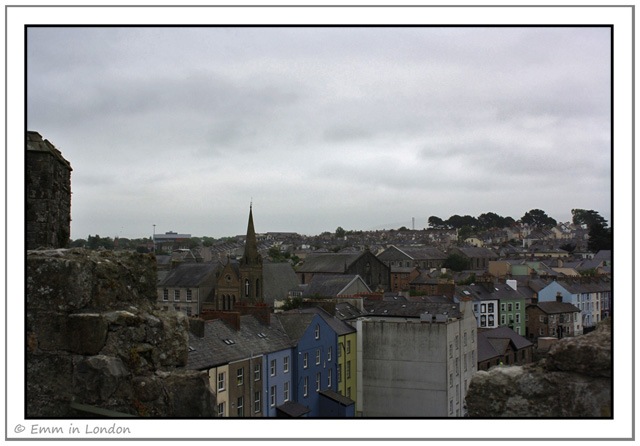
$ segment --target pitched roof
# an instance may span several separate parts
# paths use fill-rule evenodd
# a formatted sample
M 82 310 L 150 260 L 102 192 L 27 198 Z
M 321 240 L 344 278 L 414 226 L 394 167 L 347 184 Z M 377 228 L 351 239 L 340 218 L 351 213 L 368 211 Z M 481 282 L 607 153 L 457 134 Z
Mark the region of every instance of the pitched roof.
M 278 313 L 273 314 L 272 320 L 275 319 L 279 321 L 284 331 L 295 344 L 300 340 L 315 317 L 315 314 L 311 313 L 301 313 L 297 310 L 293 310 L 288 312 Z
M 290 417 L 295 418 L 301 417 L 312 411 L 308 407 L 294 401 L 288 401 L 275 408 L 279 411 Z
M 360 316 L 364 314 L 364 313 L 354 306 L 347 302 L 337 302 L 335 308 L 335 316 L 342 320 Z
M 345 334 L 353 333 L 357 331 L 354 327 L 338 318 L 330 314 L 321 307 L 309 307 L 298 310 L 302 313 L 319 314 L 331 328 L 336 332 L 338 336 L 347 335 Z M 291 311 L 297 311 L 296 309 Z
M 518 350 L 532 346 L 533 344 L 525 338 L 506 326 L 501 326 L 491 329 L 482 329 L 478 330 L 477 338 L 478 344 L 477 350 L 478 362 L 482 362 L 491 359 L 503 356 L 506 352 L 509 345 L 513 345 L 514 349 Z
M 209 276 L 215 273 L 216 265 L 211 263 L 185 263 L 179 265 L 168 273 L 166 277 L 157 285 L 163 287 L 197 287 Z
M 201 338 L 189 332 L 189 343 L 190 349 L 186 368 L 191 369 L 202 370 L 235 361 L 286 349 L 292 347 L 292 342 L 276 321 L 268 326 L 261 323 L 251 315 L 241 316 L 240 330 L 236 330 L 219 319 L 204 322 L 204 337 Z
M 278 300 L 286 298 L 289 291 L 296 288 L 300 283 L 292 267 L 289 263 L 277 263 L 265 262 L 263 265 L 263 293 L 264 301 L 268 304 L 273 304 L 274 300 Z
M 470 258 L 484 258 L 482 257 L 491 258 L 495 258 L 499 257 L 492 251 L 486 248 L 480 247 L 459 247 L 455 248 L 464 255 Z
M 346 289 L 353 283 L 359 280 L 366 289 L 366 292 L 371 292 L 370 288 L 364 282 L 359 275 L 330 274 L 328 275 L 315 275 L 312 280 L 305 289 L 303 293 L 304 296 L 313 296 L 334 297 L 346 293 Z
M 570 313 L 575 312 L 581 312 L 577 307 L 570 303 L 553 301 L 547 302 L 538 302 L 537 305 L 542 311 L 548 314 Z
M 354 263 L 364 253 L 360 252 L 361 253 L 334 253 L 314 254 L 307 256 L 304 262 L 297 270 L 300 272 L 327 273 L 344 273 L 350 265 Z
M 364 304 L 365 314 L 369 316 L 383 316 L 406 317 L 419 317 L 424 314 L 428 313 L 433 315 L 438 314 L 446 315 L 450 318 L 460 318 L 462 315 L 458 304 L 451 302 L 444 303 L 438 302 L 413 302 L 391 301 L 376 301 L 365 299 Z

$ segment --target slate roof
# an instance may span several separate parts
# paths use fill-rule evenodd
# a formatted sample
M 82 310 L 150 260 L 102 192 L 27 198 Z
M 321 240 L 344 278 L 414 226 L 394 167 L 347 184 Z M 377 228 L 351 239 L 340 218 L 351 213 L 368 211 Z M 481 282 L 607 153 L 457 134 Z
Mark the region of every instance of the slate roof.
M 209 263 L 187 263 L 179 265 L 168 273 L 166 277 L 157 285 L 160 287 L 197 287 L 211 274 L 215 274 L 216 265 Z
M 288 401 L 275 408 L 290 417 L 295 418 L 301 417 L 312 411 L 308 407 L 296 402 L 292 401 Z
M 315 314 L 311 313 L 302 313 L 297 310 L 292 310 L 288 312 L 278 313 L 272 315 L 272 321 L 275 319 L 279 321 L 284 331 L 290 338 L 294 345 L 297 345 L 298 341 L 302 337 L 314 318 Z
M 344 273 L 348 266 L 354 263 L 364 253 L 361 252 L 357 253 L 336 253 L 314 254 L 307 256 L 303 264 L 297 269 L 299 272 L 322 273 L 335 273 L 339 274 Z
M 340 319 L 343 320 L 352 318 L 362 316 L 364 313 L 354 306 L 346 302 L 338 302 L 335 307 L 335 316 Z
M 477 336 L 477 360 L 480 362 L 499 357 L 504 355 L 509 345 L 512 344 L 516 350 L 518 350 L 532 346 L 532 343 L 506 326 L 500 326 L 493 329 L 479 329 Z
M 460 286 L 456 286 L 456 297 L 472 298 L 474 300 L 511 300 L 525 298 L 525 293 L 521 293 L 515 290 L 508 285 L 503 283 L 497 283 L 493 284 L 480 284 Z
M 287 297 L 289 291 L 296 288 L 299 284 L 299 280 L 293 269 L 289 263 L 271 263 L 265 262 L 263 265 L 263 296 L 266 303 L 273 306 L 274 300 L 281 300 Z
M 480 247 L 459 247 L 455 248 L 464 255 L 470 258 L 497 258 L 498 256 L 492 251 L 486 248 Z
M 338 318 L 330 314 L 325 310 L 320 307 L 309 307 L 298 310 L 290 310 L 294 312 L 298 311 L 301 313 L 305 313 L 316 314 L 320 315 L 331 328 L 336 332 L 338 336 L 342 336 L 348 334 L 353 333 L 357 331 L 354 327 Z
M 436 314 L 445 314 L 451 318 L 461 318 L 462 314 L 458 304 L 452 302 L 444 303 L 423 302 L 373 301 L 365 298 L 364 305 L 365 314 L 369 316 L 383 316 L 406 317 L 420 317 L 423 313 Z
M 334 297 L 340 295 L 343 290 L 355 280 L 358 280 L 359 276 L 357 275 L 332 274 L 328 275 L 318 275 L 314 277 L 305 289 L 302 296 L 315 296 Z M 366 286 L 363 281 L 362 283 Z
M 413 260 L 443 260 L 447 258 L 446 254 L 437 248 L 426 246 L 399 246 L 393 245 L 378 255 L 381 260 L 394 260 L 398 258 L 398 256 L 393 254 L 397 252 Z
M 564 313 L 581 312 L 577 307 L 570 303 L 564 302 L 550 301 L 548 302 L 539 302 L 536 304 L 541 310 L 547 314 L 557 314 Z
M 329 389 L 327 389 L 320 392 L 319 391 L 320 395 L 327 397 L 336 402 L 344 406 L 354 405 L 355 403 L 353 400 L 334 391 Z
M 290 348 L 293 344 L 278 322 L 272 318 L 272 323 L 268 326 L 262 324 L 251 315 L 241 316 L 240 327 L 237 331 L 219 319 L 205 321 L 204 332 L 204 337 L 201 338 L 189 332 L 189 344 L 190 348 L 186 369 L 202 370 L 235 361 Z M 224 342 L 229 339 L 232 343 Z

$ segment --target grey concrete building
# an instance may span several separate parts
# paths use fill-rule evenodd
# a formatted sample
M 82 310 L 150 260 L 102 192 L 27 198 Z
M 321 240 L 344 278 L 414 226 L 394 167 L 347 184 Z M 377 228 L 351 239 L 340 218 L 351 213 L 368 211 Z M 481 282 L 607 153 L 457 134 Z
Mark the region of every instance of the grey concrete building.
M 364 417 L 462 417 L 465 413 L 464 400 L 471 377 L 477 367 L 477 329 L 471 301 L 457 303 L 403 302 L 376 301 L 364 304 L 367 315 L 350 321 L 358 330 L 358 405 Z

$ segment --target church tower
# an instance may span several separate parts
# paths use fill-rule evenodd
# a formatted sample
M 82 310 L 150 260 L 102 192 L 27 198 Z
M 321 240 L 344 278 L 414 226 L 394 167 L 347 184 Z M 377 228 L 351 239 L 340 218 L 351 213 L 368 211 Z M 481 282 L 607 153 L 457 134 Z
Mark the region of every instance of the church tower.
M 252 212 L 252 205 L 250 205 L 250 211 L 246 237 L 245 250 L 239 265 L 241 291 L 240 289 L 240 301 L 251 305 L 264 302 L 263 295 L 263 273 L 262 258 L 259 253 Z

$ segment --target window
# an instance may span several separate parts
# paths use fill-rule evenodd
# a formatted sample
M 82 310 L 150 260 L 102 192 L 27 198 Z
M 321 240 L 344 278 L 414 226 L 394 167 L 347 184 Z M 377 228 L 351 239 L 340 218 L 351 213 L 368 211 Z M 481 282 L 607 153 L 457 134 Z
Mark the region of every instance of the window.
M 464 364 L 464 370 L 466 373 L 467 369 L 467 353 L 465 353 L 463 358 Z
M 505 303 L 501 303 L 500 306 L 500 310 L 504 312 L 505 310 L 506 312 L 506 305 Z
M 489 303 L 488 306 L 488 312 L 494 312 L 494 303 Z
M 316 349 L 316 365 L 319 365 L 321 361 L 321 351 L 320 349 Z
M 506 318 L 505 314 L 501 314 L 500 319 L 500 323 L 501 325 L 505 325 L 506 323 Z
M 350 354 L 351 350 L 351 342 L 352 341 L 348 340 L 346 342 L 346 353 L 349 354 Z
M 306 398 L 308 395 L 308 376 L 306 376 L 304 377 L 303 386 L 303 394 Z
M 520 302 L 516 302 L 515 305 L 515 310 L 518 311 L 520 310 Z
M 459 375 L 460 368 L 459 359 L 461 358 L 456 358 L 455 361 L 455 370 L 456 376 Z
M 507 311 L 510 312 L 514 309 L 512 307 L 512 303 L 508 303 L 507 306 Z
M 515 316 L 515 322 L 519 324 L 520 322 L 520 313 L 516 313 Z
M 453 402 L 452 398 L 449 402 L 449 413 L 452 414 L 453 414 Z
M 284 394 L 284 400 L 285 402 L 289 401 L 290 397 L 290 382 L 288 382 L 290 381 L 284 382 L 283 392 Z
M 254 393 L 254 411 L 255 413 L 259 413 L 261 410 L 261 391 L 257 391 L 255 392 Z
M 192 301 L 192 291 L 191 289 L 187 289 L 186 292 L 186 299 L 188 302 Z
M 451 372 L 449 375 L 449 387 L 452 388 L 453 386 L 453 375 Z
M 329 369 L 328 372 L 328 381 L 327 379 L 328 388 L 331 388 L 332 384 L 332 369 Z
M 244 416 L 244 410 L 243 403 L 244 405 L 244 400 L 243 396 L 241 396 L 237 398 L 237 416 L 242 417 Z
M 164 289 L 163 292 L 163 299 L 164 301 L 168 301 L 169 297 L 169 291 L 168 289 Z
M 260 364 L 259 362 L 255 364 L 254 369 L 254 381 L 259 381 L 261 377 L 261 362 Z
M 351 362 L 349 359 L 346 364 L 346 379 L 350 379 L 351 377 Z
M 486 304 L 481 304 L 481 313 L 486 313 Z
M 180 290 L 176 289 L 175 291 L 174 289 L 174 301 L 180 301 Z
M 219 417 L 223 417 L 224 415 L 225 407 L 225 403 L 223 402 L 217 405 L 217 416 Z
M 459 403 L 460 399 L 460 391 L 459 384 L 456 384 L 456 403 Z
M 319 372 L 317 373 L 316 374 L 316 391 L 318 392 L 320 391 L 321 381 L 321 373 Z
M 270 387 L 270 407 L 275 407 L 277 398 L 276 395 L 277 390 L 277 386 L 274 385 Z
M 544 335 L 544 329 L 541 327 L 539 330 L 539 335 L 542 336 Z
M 338 348 L 339 346 L 337 353 L 338 358 L 340 358 L 342 355 L 342 349 L 344 348 L 344 344 L 343 343 L 339 343 Z
M 219 392 L 225 390 L 225 373 L 223 372 L 217 374 L 217 388 Z
M 544 317 L 545 316 L 541 315 L 539 317 L 539 322 L 544 322 Z
M 315 339 L 319 339 L 320 337 L 320 328 L 319 324 L 316 324 L 315 329 Z
M 464 332 L 463 338 L 463 342 L 464 346 L 467 346 L 467 332 Z
M 245 297 L 249 297 L 250 283 L 248 279 L 245 279 Z
M 237 384 L 238 386 L 243 385 L 244 381 L 243 372 L 244 372 L 243 368 L 239 368 L 238 370 L 237 368 Z
M 330 346 L 328 347 L 327 356 L 327 361 L 329 361 L 329 363 L 332 359 L 332 346 Z
M 342 382 L 342 369 L 343 368 L 339 367 L 337 369 L 337 382 L 340 383 Z
M 459 348 L 459 335 L 456 335 L 455 338 L 455 347 L 457 351 Z
M 449 344 L 449 358 L 452 358 L 453 356 L 453 345 L 451 344 Z
M 475 341 L 475 331 L 473 328 L 471 331 L 471 343 L 473 344 Z
M 276 374 L 276 359 L 272 359 L 270 362 L 270 376 L 275 376 Z
M 478 311 L 478 304 L 474 304 L 473 309 L 474 307 L 474 312 L 477 313 Z
M 289 371 L 289 356 L 285 356 L 283 359 L 283 369 L 284 373 L 288 373 Z
M 486 327 L 487 323 L 486 315 L 481 315 L 481 327 Z
M 304 353 L 303 358 L 303 368 L 308 368 L 308 353 Z

